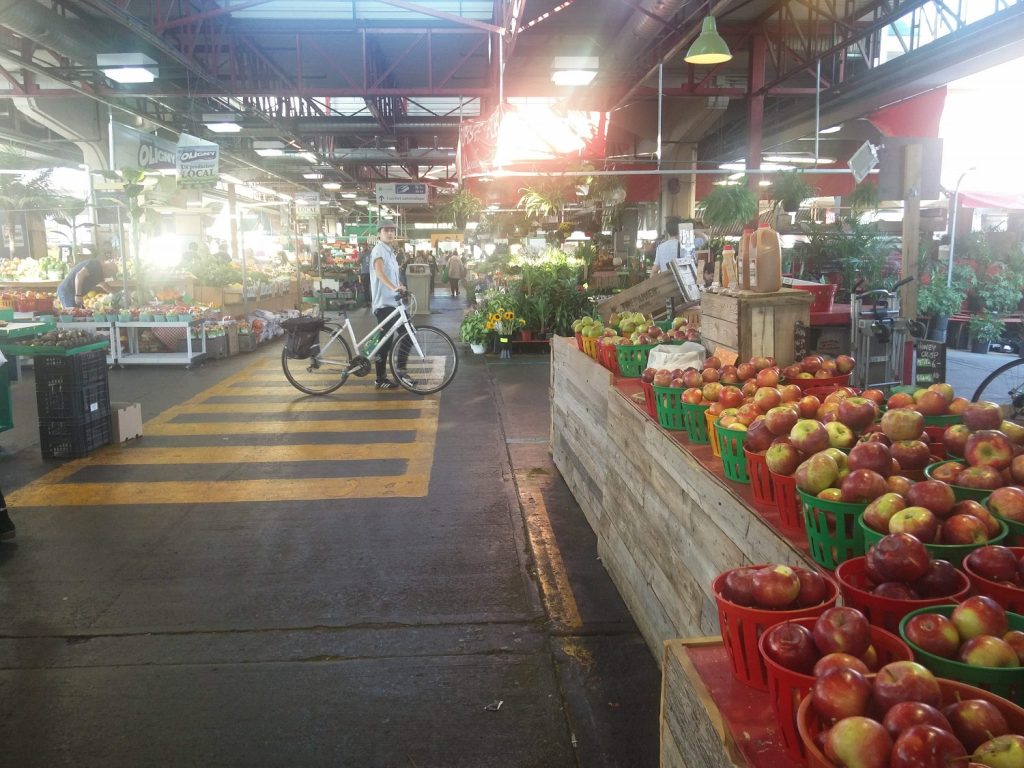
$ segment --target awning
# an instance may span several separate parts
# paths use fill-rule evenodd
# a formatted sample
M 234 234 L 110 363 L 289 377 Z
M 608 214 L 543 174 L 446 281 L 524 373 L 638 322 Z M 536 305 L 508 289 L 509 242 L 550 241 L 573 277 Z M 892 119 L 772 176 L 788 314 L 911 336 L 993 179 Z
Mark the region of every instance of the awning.
M 1009 210 L 1024 210 L 1024 194 L 1002 194 L 971 191 L 967 192 L 961 191 L 958 198 L 958 206 L 962 208 L 989 208 Z

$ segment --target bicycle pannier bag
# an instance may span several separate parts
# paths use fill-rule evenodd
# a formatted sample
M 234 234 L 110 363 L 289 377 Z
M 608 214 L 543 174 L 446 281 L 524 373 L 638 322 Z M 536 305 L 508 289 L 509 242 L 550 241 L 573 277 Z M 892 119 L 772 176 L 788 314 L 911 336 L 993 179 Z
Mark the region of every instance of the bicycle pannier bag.
M 319 331 L 325 326 L 320 318 L 303 317 L 285 319 L 280 325 L 287 333 L 285 348 L 287 356 L 294 359 L 307 359 L 320 350 L 315 349 L 319 341 Z

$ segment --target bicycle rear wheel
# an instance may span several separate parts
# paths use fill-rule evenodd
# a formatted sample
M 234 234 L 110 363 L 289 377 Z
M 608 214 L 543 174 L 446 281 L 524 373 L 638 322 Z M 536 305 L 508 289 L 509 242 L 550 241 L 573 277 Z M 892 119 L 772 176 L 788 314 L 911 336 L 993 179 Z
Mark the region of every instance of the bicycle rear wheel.
M 409 391 L 419 394 L 429 394 L 439 391 L 448 385 L 454 377 L 458 367 L 458 355 L 454 344 L 449 336 L 439 329 L 429 326 L 408 327 L 415 335 L 418 351 L 411 338 L 403 332 L 399 334 L 394 343 L 390 357 L 391 368 L 399 384 Z
M 337 390 L 346 380 L 348 367 L 352 357 L 350 346 L 343 336 L 331 337 L 338 330 L 336 326 L 324 326 L 320 331 L 315 354 L 305 359 L 289 358 L 286 348 L 282 350 L 282 366 L 286 377 L 291 384 L 304 393 L 314 395 L 323 395 Z
M 1002 366 L 994 371 L 985 378 L 974 394 L 972 401 L 985 400 L 997 403 L 1003 408 L 1004 418 L 1024 425 L 1024 359 L 1016 359 Z

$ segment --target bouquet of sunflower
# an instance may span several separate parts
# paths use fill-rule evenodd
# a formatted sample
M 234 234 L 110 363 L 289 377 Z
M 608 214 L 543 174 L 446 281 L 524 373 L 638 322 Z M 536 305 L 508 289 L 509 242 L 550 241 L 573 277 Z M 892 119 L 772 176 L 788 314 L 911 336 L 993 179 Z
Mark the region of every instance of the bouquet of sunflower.
M 525 320 L 516 316 L 515 312 L 511 310 L 506 310 L 500 307 L 488 317 L 487 329 L 495 331 L 500 336 L 506 337 L 510 335 L 520 328 L 525 325 Z

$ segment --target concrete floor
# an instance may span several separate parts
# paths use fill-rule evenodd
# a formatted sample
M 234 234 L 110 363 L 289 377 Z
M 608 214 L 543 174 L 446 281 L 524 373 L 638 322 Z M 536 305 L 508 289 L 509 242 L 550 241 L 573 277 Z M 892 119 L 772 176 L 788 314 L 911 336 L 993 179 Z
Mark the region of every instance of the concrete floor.
M 0 482 L 9 498 L 19 537 L 0 549 L 0 766 L 516 766 L 656 766 L 660 673 L 596 555 L 594 536 L 549 460 L 548 358 L 523 354 L 507 362 L 465 354 L 455 382 L 437 397 L 375 392 L 365 381 L 350 382 L 333 397 L 311 399 L 288 387 L 278 367 L 279 343 L 190 371 L 176 368 L 112 370 L 112 399 L 142 402 L 147 437 L 73 463 L 40 460 L 31 372 L 13 388 L 17 429 L 0 434 Z M 455 334 L 462 306 L 439 293 L 431 322 Z

